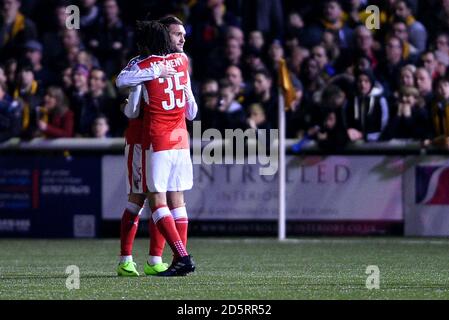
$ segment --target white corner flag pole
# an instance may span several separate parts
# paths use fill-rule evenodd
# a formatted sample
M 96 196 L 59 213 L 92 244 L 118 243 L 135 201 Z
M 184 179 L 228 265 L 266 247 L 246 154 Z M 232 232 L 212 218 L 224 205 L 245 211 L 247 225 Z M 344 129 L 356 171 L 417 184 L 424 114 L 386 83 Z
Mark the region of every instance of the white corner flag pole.
M 286 171 L 285 148 L 285 134 L 286 130 L 285 117 L 285 104 L 284 97 L 282 93 L 282 88 L 279 88 L 279 92 L 278 121 L 279 135 L 278 140 L 279 176 L 278 182 L 279 184 L 279 193 L 278 197 L 279 205 L 278 230 L 278 240 L 282 240 L 286 239 Z

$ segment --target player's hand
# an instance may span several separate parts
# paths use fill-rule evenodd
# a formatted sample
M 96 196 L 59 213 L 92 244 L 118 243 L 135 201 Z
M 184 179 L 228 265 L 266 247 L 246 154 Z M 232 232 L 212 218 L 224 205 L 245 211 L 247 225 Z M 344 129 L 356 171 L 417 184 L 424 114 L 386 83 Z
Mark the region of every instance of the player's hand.
M 120 108 L 121 112 L 123 112 L 125 108 L 129 101 L 128 97 L 127 99 L 126 97 L 125 101 L 120 104 Z
M 176 72 L 176 71 L 172 66 L 164 64 L 165 63 L 159 63 L 158 65 L 161 71 L 160 77 L 163 78 L 168 78 L 174 76 L 174 75 Z
M 184 92 L 184 95 L 185 93 L 187 99 L 189 100 L 190 96 L 188 88 L 189 87 L 185 84 L 181 84 L 181 88 Z

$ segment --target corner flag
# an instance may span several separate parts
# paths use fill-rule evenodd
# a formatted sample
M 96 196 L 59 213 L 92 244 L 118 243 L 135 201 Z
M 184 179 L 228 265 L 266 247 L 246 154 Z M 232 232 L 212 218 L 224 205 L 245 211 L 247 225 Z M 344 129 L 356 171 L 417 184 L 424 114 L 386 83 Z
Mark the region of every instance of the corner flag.
M 286 111 L 290 110 L 293 100 L 294 101 L 296 97 L 296 92 L 294 87 L 288 70 L 287 67 L 285 59 L 281 59 L 279 63 L 279 73 L 278 77 L 279 81 L 279 86 L 281 90 L 284 97 L 285 108 L 285 112 Z
M 278 85 L 279 89 L 278 97 L 279 101 L 278 110 L 278 120 L 279 136 L 278 145 L 279 167 L 279 179 L 278 177 L 279 190 L 278 205 L 279 203 L 278 232 L 278 239 L 283 241 L 286 237 L 286 158 L 285 154 L 286 150 L 285 145 L 286 123 L 286 119 L 285 111 L 289 111 L 296 96 L 296 92 L 293 85 L 284 59 L 281 59 L 279 63 Z

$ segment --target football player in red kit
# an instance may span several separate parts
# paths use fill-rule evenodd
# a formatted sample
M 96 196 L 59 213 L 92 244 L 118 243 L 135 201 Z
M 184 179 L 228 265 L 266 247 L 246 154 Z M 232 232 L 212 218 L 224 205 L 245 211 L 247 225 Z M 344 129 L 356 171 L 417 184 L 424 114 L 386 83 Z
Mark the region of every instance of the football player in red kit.
M 145 274 L 149 275 L 153 275 L 166 270 L 168 265 L 162 262 L 162 255 L 165 244 L 165 240 L 155 225 L 151 216 L 148 204 L 145 200 L 146 196 L 143 192 L 145 183 L 142 178 L 142 149 L 141 142 L 142 134 L 143 114 L 138 107 L 140 105 L 142 86 L 135 86 L 130 88 L 130 91 L 127 103 L 123 111 L 129 119 L 125 135 L 126 144 L 125 149 L 125 156 L 127 177 L 126 182 L 126 188 L 128 196 L 128 201 L 121 220 L 121 229 L 120 233 L 121 245 L 120 261 L 117 270 L 118 276 L 138 276 L 139 274 L 136 269 L 136 264 L 132 258 L 132 249 L 138 225 L 140 214 L 144 211 L 148 211 L 150 218 L 149 222 L 150 242 L 150 249 L 148 261 L 146 263 L 144 269 Z M 147 77 L 151 79 L 169 77 L 174 74 L 174 70 L 161 65 L 145 70 Z M 146 34 L 141 24 L 136 33 L 139 48 L 142 53 L 146 51 L 143 38 Z M 147 57 L 148 51 L 146 54 L 133 58 L 128 64 L 125 70 L 133 71 L 138 67 L 138 62 Z
M 186 249 L 187 239 L 187 226 L 188 220 L 183 191 L 192 188 L 193 181 L 188 134 L 186 128 L 185 118 L 193 120 L 197 111 L 197 106 L 191 89 L 188 71 L 188 58 L 182 51 L 184 43 L 185 31 L 181 21 L 173 17 L 167 17 L 160 21 L 168 26 L 172 51 L 176 52 L 169 55 L 153 55 L 138 63 L 139 71 L 126 73 L 127 81 L 133 84 L 141 83 L 145 76 L 143 71 L 161 64 L 176 69 L 175 75 L 170 78 L 146 81 L 143 96 L 146 102 L 144 110 L 144 133 L 142 142 L 146 164 L 142 171 L 147 183 L 153 219 L 171 247 L 174 254 L 174 260 L 168 270 L 157 274 L 163 276 L 173 276 L 184 275 L 195 270 L 194 262 L 188 254 Z

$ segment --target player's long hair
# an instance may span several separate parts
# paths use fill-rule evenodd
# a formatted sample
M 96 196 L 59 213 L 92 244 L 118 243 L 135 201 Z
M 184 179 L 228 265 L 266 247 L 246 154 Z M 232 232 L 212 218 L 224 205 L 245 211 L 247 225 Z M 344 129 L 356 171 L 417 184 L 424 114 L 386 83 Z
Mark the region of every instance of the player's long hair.
M 169 15 L 164 17 L 160 19 L 159 18 L 159 22 L 168 27 L 173 24 L 176 25 L 183 25 L 183 22 L 178 18 L 174 16 Z
M 156 21 L 137 21 L 136 26 L 136 40 L 138 49 L 140 54 L 149 55 L 165 55 L 170 53 L 170 38 L 169 33 L 167 27 L 160 23 Z

